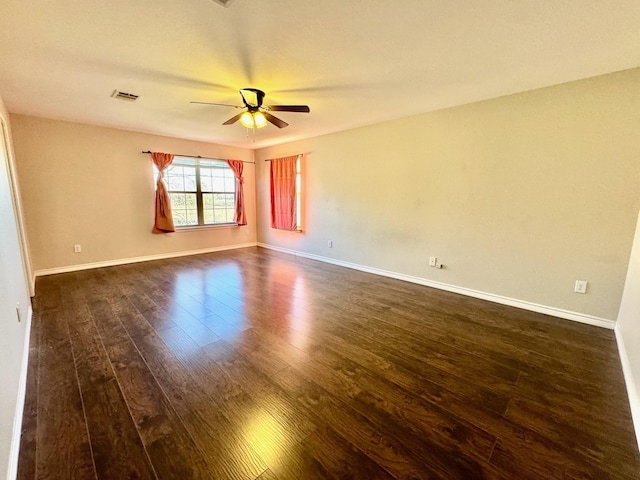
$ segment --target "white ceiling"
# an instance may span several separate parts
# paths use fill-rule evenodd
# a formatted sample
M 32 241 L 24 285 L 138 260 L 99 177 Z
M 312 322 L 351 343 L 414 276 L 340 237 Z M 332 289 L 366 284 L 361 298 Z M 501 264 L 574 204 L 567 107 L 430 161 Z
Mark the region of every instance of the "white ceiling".
M 612 72 L 640 66 L 640 0 L 613 0 L 234 0 L 227 9 L 211 0 L 2 0 L 0 7 L 0 92 L 10 112 L 246 147 L 255 148 Z M 241 105 L 238 88 L 257 87 L 266 91 L 265 104 L 309 104 L 311 114 L 275 112 L 290 125 L 282 130 L 270 125 L 256 132 L 255 144 L 241 125 L 220 125 L 238 111 L 232 108 L 192 105 L 191 100 Z M 141 96 L 135 103 L 110 98 L 115 89 Z

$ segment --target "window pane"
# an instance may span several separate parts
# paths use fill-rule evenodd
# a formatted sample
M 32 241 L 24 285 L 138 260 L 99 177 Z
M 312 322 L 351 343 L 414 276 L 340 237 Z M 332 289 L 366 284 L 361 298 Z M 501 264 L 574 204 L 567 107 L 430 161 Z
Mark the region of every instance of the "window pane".
M 213 224 L 214 222 L 214 211 L 211 209 L 205 209 L 203 213 L 204 213 L 204 223 L 207 224 Z
M 184 179 L 185 183 L 185 187 L 184 190 L 187 191 L 195 191 L 197 190 L 197 186 L 196 177 L 194 176 L 186 176 Z
M 212 186 L 212 190 L 216 192 L 224 192 L 225 188 L 224 177 L 220 176 L 214 176 L 212 179 L 213 182 Z
M 217 169 L 209 168 L 201 168 L 201 185 L 202 191 L 210 192 L 214 191 L 213 176 Z
M 187 221 L 189 225 L 198 225 L 197 210 L 188 210 L 186 211 L 187 215 Z
M 174 210 L 173 213 L 174 225 L 177 226 L 182 226 L 186 225 L 186 214 L 184 210 Z
M 231 178 L 225 178 L 225 192 L 235 192 L 235 177 Z
M 225 199 L 225 195 L 223 194 L 213 194 L 214 202 L 214 207 L 217 208 L 223 208 L 226 206 Z
M 169 194 L 172 208 L 172 210 L 184 209 L 186 206 L 185 194 L 171 193 Z
M 197 225 L 197 219 L 196 194 L 173 193 L 169 193 L 174 219 L 174 223 L 176 226 Z
M 205 193 L 202 195 L 203 201 L 203 205 L 204 209 L 212 209 L 213 207 L 213 194 L 209 194 Z
M 225 194 L 225 207 L 230 208 L 235 208 L 235 195 L 231 194 L 227 194 L 226 196 Z
M 205 175 L 205 174 L 204 170 L 201 174 L 201 190 L 204 192 L 209 192 L 213 191 L 213 184 L 212 179 L 210 175 Z
M 197 191 L 196 180 L 196 171 L 195 167 L 183 167 L 184 169 L 185 177 L 184 175 L 185 181 L 185 190 L 190 191 Z
M 216 209 L 218 210 L 214 210 L 214 222 L 217 223 L 226 223 L 226 213 L 225 209 Z
M 185 191 L 184 184 L 184 180 L 182 176 L 168 175 L 166 178 L 168 190 L 171 191 Z
M 226 209 L 226 222 L 231 223 L 233 222 L 234 214 L 234 209 Z

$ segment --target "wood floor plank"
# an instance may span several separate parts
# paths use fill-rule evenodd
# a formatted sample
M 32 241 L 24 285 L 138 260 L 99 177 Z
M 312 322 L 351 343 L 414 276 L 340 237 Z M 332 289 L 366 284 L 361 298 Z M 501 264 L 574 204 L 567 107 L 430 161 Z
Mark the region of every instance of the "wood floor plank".
M 38 278 L 34 303 L 34 333 L 31 344 L 20 466 L 21 478 L 213 478 L 221 480 L 358 479 L 483 479 L 487 480 L 592 479 L 626 480 L 639 478 L 640 462 L 615 340 L 611 331 L 260 248 L 244 249 L 83 271 Z
M 121 392 L 114 372 L 106 352 L 99 338 L 93 322 L 69 322 L 71 340 L 87 421 L 94 461 L 98 478 L 102 479 L 121 478 L 152 479 L 157 478 L 128 409 L 126 401 Z
M 208 462 L 208 470 L 214 478 L 237 479 L 252 479 L 266 469 L 267 465 L 251 445 L 240 438 L 237 426 L 229 422 L 229 415 L 225 415 L 216 400 L 191 373 L 189 369 L 167 348 L 163 346 L 162 342 L 142 315 L 131 314 L 122 320 L 141 353 L 146 359 L 147 365 L 185 425 L 187 430 Z
M 506 320 L 498 327 L 489 328 L 484 325 L 470 322 L 468 318 L 458 313 L 437 312 L 429 311 L 428 315 L 424 315 L 425 305 L 421 305 L 415 312 L 408 311 L 404 303 L 402 309 L 392 309 L 393 313 L 392 317 L 395 324 L 412 332 L 419 333 L 439 342 L 488 358 L 497 360 L 506 365 L 516 365 L 522 369 L 539 366 L 547 370 L 563 369 L 572 372 L 579 371 L 580 379 L 590 376 L 601 381 L 602 377 L 596 370 L 606 365 L 618 367 L 617 357 L 609 354 L 605 364 L 602 360 L 590 361 L 598 349 L 579 350 L 575 345 L 569 349 L 565 342 L 557 347 L 562 352 L 554 354 L 553 358 L 543 354 L 541 344 L 549 351 L 548 342 L 540 342 L 537 337 L 531 338 L 524 336 L 524 341 L 517 336 L 522 336 L 522 331 L 527 332 L 522 326 L 505 327 L 514 322 Z M 604 347 L 608 352 L 615 344 L 610 337 Z M 582 358 L 581 362 L 575 363 L 575 357 Z M 472 312 L 477 315 L 477 311 Z
M 259 399 L 260 405 L 267 411 L 292 435 L 301 442 L 317 429 L 316 425 L 308 415 L 296 408 L 296 402 L 274 384 L 271 379 L 246 361 L 242 354 L 238 354 L 222 341 L 216 344 L 207 346 L 201 360 L 204 371 L 202 375 L 208 382 L 214 385 L 221 395 L 228 396 L 235 395 L 240 390 L 246 392 L 255 399 Z
M 435 405 L 425 402 L 419 397 L 398 386 L 394 383 L 344 358 L 327 348 L 320 348 L 314 352 L 313 358 L 342 376 L 349 379 L 362 389 L 361 393 L 351 400 L 353 405 L 357 405 L 356 409 L 362 413 L 367 412 L 371 416 L 371 412 L 381 411 L 396 419 L 408 430 L 420 437 L 425 431 L 431 432 L 436 443 L 450 449 L 458 448 L 479 460 L 488 460 L 496 440 L 494 436 L 473 425 L 463 421 Z
M 419 439 L 425 431 L 429 431 L 436 444 L 442 443 L 446 447 L 451 448 L 457 446 L 470 455 L 480 460 L 487 460 L 495 442 L 496 438 L 474 426 L 458 420 L 448 413 L 431 404 L 426 404 L 418 397 L 390 382 L 369 372 L 326 348 L 316 348 L 311 358 L 302 352 L 297 353 L 294 369 L 311 381 L 322 387 L 369 418 L 377 418 L 381 424 L 389 424 L 388 415 L 395 417 L 403 427 L 402 432 L 406 438 L 411 431 Z M 290 348 L 285 346 L 279 339 L 264 331 L 256 334 L 255 342 L 267 340 L 275 356 L 280 355 L 284 358 L 291 357 Z M 437 450 L 437 446 L 431 445 L 432 450 Z M 446 456 L 441 452 L 440 457 Z
M 323 425 L 304 440 L 303 445 L 304 450 L 308 451 L 323 467 L 329 473 L 336 478 L 365 478 L 373 480 L 392 480 L 393 476 L 339 435 L 327 425 Z
M 281 480 L 270 470 L 268 469 L 260 475 L 256 480 Z
M 189 434 L 148 368 L 131 343 L 124 342 L 108 347 L 110 358 L 116 370 L 116 374 L 145 447 L 159 477 L 164 478 L 192 478 L 196 479 L 214 478 L 208 471 L 206 463 Z M 181 452 L 180 456 L 174 453 Z
M 78 384 L 66 323 L 62 314 L 57 310 L 44 310 L 41 315 L 39 357 L 40 372 L 38 380 L 37 439 L 37 451 L 36 478 L 56 480 L 65 479 L 95 479 L 96 475 L 81 397 Z
M 567 396 L 561 399 L 555 396 L 555 404 L 551 399 L 550 402 L 554 405 L 561 405 L 562 411 L 567 412 L 566 408 L 567 404 L 572 400 L 567 392 Z M 535 389 L 530 389 L 536 392 L 545 392 L 544 385 L 540 384 L 541 385 L 537 385 Z M 353 344 L 349 344 L 349 348 L 343 348 L 342 351 L 346 351 L 348 352 L 358 347 Z M 628 437 L 620 439 L 623 443 L 626 439 L 627 446 L 631 442 L 633 442 L 633 438 Z M 567 443 L 557 436 L 552 437 L 556 442 L 561 443 Z M 395 378 L 391 377 L 387 366 L 385 369 L 385 376 L 388 378 Z M 374 366 L 377 368 L 382 368 L 381 363 L 374 361 Z M 615 424 L 611 428 L 611 432 L 618 430 L 618 435 L 621 433 L 619 429 L 616 429 Z M 445 402 L 447 405 L 451 405 L 451 401 L 452 401 L 450 397 L 445 397 L 449 399 Z M 576 401 L 575 398 L 571 404 L 572 408 L 575 407 Z M 633 464 L 634 459 L 630 457 L 626 460 L 632 462 L 629 464 Z M 605 422 L 605 426 L 608 428 L 610 426 L 610 422 Z M 333 340 L 332 345 L 336 345 L 338 343 Z M 553 390 L 554 384 L 550 385 L 552 391 Z M 465 410 L 470 410 L 467 404 Z M 615 434 L 610 434 L 612 438 L 616 436 Z M 422 382 L 422 386 L 426 386 L 426 383 Z M 522 424 L 529 425 L 526 421 Z M 399 383 L 402 384 L 402 376 Z M 473 417 L 468 420 L 473 421 Z M 583 416 L 587 413 L 583 412 Z M 600 429 L 604 428 L 601 425 Z M 433 396 L 432 398 L 429 400 L 433 400 Z M 375 391 L 378 389 L 373 389 Z M 369 390 L 372 390 L 370 387 Z
M 370 423 L 367 418 L 359 414 L 334 398 L 325 391 L 297 374 L 291 368 L 279 372 L 273 377 L 275 382 L 297 400 L 300 408 L 305 409 L 311 415 L 317 418 L 317 422 L 328 425 L 351 443 L 359 446 L 365 454 L 379 465 L 398 479 L 441 479 L 445 478 L 433 467 L 424 462 L 421 451 L 415 452 L 396 439 L 380 432 L 378 428 Z
M 40 347 L 40 314 L 33 314 L 32 319 L 29 343 L 29 355 L 27 375 L 27 379 L 20 445 L 20 452 L 17 475 L 17 480 L 35 480 L 36 470 L 37 430 L 39 358 L 38 352 Z
M 537 374 L 523 373 L 518 381 L 518 387 L 514 392 L 514 397 L 524 402 L 537 404 L 538 408 L 542 407 L 552 417 L 561 418 L 577 427 L 602 438 L 609 438 L 624 445 L 633 439 L 634 435 L 633 426 L 624 421 L 615 411 L 618 406 L 626 403 L 627 399 L 620 395 L 616 399 L 614 394 L 608 396 L 603 392 L 612 391 L 611 385 L 603 379 L 600 392 L 594 392 L 595 388 L 590 385 L 577 385 L 575 381 L 567 381 L 552 375 L 543 380 L 544 371 Z M 583 393 L 582 397 L 576 398 L 574 393 L 578 387 Z M 594 409 L 593 405 L 596 400 L 601 408 Z
M 472 404 L 477 407 L 499 415 L 504 414 L 510 397 L 503 393 L 497 392 L 473 385 L 469 386 L 463 383 L 457 382 L 455 392 L 449 391 L 430 381 L 424 376 L 420 375 L 420 367 L 409 370 L 393 359 L 402 357 L 390 355 L 385 357 L 375 347 L 365 348 L 361 343 L 362 338 L 352 334 L 348 330 L 340 331 L 341 335 L 334 334 L 334 325 L 325 330 L 315 330 L 311 336 L 304 332 L 294 332 L 287 330 L 283 333 L 277 332 L 296 347 L 301 342 L 311 348 L 313 352 L 320 350 L 332 352 L 360 366 L 375 372 L 382 373 L 382 377 L 418 396 L 446 410 L 453 397 L 457 397 L 467 405 Z M 275 332 L 270 326 L 263 326 L 256 329 L 261 331 Z M 405 356 L 402 361 L 407 361 Z
M 594 432 L 580 424 L 572 423 L 571 419 L 566 420 L 559 416 L 550 414 L 523 400 L 513 398 L 505 417 L 518 424 L 523 425 L 558 443 L 564 443 L 566 448 L 568 448 L 585 459 L 585 463 L 589 463 L 595 467 L 606 458 L 619 458 L 620 462 L 615 468 L 622 474 L 622 478 L 631 477 L 638 472 L 632 467 L 637 461 L 632 452 L 620 446 L 620 440 L 614 439 L 615 435 L 607 436 Z M 630 442 L 634 439 L 626 437 Z
M 478 403 L 465 396 L 461 396 L 436 387 L 435 391 L 431 383 L 423 380 L 421 384 L 423 386 L 422 397 L 429 401 L 442 406 L 456 416 L 476 425 L 497 437 L 506 438 L 518 445 L 522 445 L 523 449 L 528 450 L 524 447 L 529 443 L 535 446 L 541 457 L 545 456 L 549 460 L 558 457 L 557 452 L 561 447 L 562 442 L 557 444 L 537 435 L 532 431 L 507 421 L 499 414 L 486 410 Z M 433 389 L 433 393 L 428 392 Z

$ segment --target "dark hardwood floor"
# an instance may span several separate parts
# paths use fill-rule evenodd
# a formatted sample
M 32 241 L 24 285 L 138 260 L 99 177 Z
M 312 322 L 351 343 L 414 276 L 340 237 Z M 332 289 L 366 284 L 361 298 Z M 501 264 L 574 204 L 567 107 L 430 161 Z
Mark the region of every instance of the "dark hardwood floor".
M 640 461 L 613 332 L 373 275 L 256 248 L 136 264 L 37 278 L 27 389 L 18 479 L 297 479 L 639 479 Z

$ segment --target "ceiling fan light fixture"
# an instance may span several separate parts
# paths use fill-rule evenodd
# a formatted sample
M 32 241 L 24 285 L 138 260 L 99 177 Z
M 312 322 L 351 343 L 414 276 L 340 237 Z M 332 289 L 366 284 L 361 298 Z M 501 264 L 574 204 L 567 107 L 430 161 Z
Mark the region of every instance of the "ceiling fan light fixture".
M 247 128 L 261 128 L 267 125 L 267 120 L 263 113 L 259 112 L 244 112 L 240 118 L 240 123 Z
M 280 129 L 287 127 L 288 123 L 272 114 L 271 111 L 282 112 L 291 112 L 310 113 L 310 108 L 306 105 L 263 105 L 265 94 L 263 91 L 255 88 L 245 88 L 239 90 L 244 106 L 239 106 L 215 103 L 194 101 L 190 103 L 206 104 L 218 106 L 233 107 L 244 110 L 223 122 L 223 125 L 232 125 L 239 121 L 242 125 L 248 129 L 264 128 L 269 122 Z
M 259 112 L 256 112 L 253 117 L 257 128 L 261 128 L 267 125 L 267 121 L 266 118 L 263 113 Z

